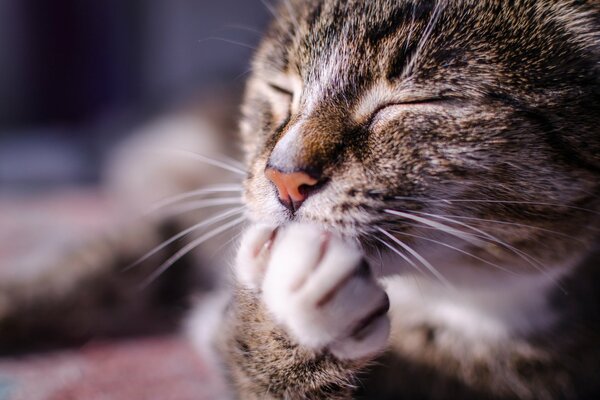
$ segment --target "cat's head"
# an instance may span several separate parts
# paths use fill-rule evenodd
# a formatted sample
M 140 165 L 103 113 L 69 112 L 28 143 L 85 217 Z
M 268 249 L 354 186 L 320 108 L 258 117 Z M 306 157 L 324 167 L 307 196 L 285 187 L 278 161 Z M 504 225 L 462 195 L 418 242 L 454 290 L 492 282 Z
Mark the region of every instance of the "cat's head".
M 480 241 L 495 247 L 497 257 L 524 259 L 492 238 L 540 258 L 561 257 L 578 243 L 568 236 L 590 242 L 592 234 L 586 225 L 597 219 L 600 158 L 600 42 L 598 7 L 590 1 L 528 1 L 407 0 L 401 1 L 285 0 L 255 58 L 243 108 L 242 128 L 249 168 L 245 196 L 253 220 L 282 224 L 292 221 L 311 221 L 376 246 L 396 245 L 391 235 L 409 244 L 416 240 L 414 235 L 440 240 L 439 231 L 466 243 Z

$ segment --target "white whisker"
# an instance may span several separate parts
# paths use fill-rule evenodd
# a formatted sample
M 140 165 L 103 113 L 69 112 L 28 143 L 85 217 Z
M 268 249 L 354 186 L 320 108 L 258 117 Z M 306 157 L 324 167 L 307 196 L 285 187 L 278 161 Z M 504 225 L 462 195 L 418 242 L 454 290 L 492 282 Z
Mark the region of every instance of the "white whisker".
M 229 222 L 203 235 L 185 246 L 162 264 L 159 268 L 142 283 L 141 287 L 144 288 L 153 282 L 169 268 L 178 261 L 190 252 L 207 241 L 230 229 L 231 229 L 245 221 L 246 217 L 245 216 Z
M 241 197 L 231 197 L 229 198 L 219 198 L 200 200 L 195 200 L 182 203 L 172 207 L 165 210 L 160 210 L 164 213 L 159 215 L 164 216 L 170 217 L 194 211 L 198 211 L 207 208 L 214 207 L 218 207 L 230 205 L 240 205 L 244 202 Z
M 225 27 L 231 29 L 235 29 L 244 31 L 254 33 L 258 36 L 262 36 L 264 34 L 260 30 L 251 26 L 249 26 L 241 24 L 226 24 Z
M 236 167 L 237 169 L 241 171 L 246 172 L 246 165 L 242 162 L 238 160 L 222 154 L 220 156 L 220 160 L 223 162 L 227 163 L 228 165 Z
M 399 231 L 394 230 L 392 232 L 406 236 L 424 240 L 430 242 L 446 247 L 466 255 L 471 257 L 477 260 L 501 270 L 508 273 L 518 276 L 520 276 L 520 274 L 503 267 L 495 263 L 491 262 L 459 248 L 443 242 L 423 236 L 411 234 Z
M 246 176 L 246 172 L 244 168 L 240 167 L 241 164 L 239 162 L 226 158 L 226 161 L 200 154 L 187 150 L 168 148 L 170 149 L 163 149 L 149 150 L 152 152 L 157 153 L 161 153 L 170 152 L 179 154 L 187 156 L 203 162 L 207 164 L 239 175 Z
M 270 3 L 266 0 L 260 0 L 260 1 L 263 5 L 269 12 L 277 22 L 284 32 L 288 32 L 288 30 L 284 24 L 282 23 L 279 15 L 271 3 Z
M 171 244 L 190 233 L 226 219 L 230 217 L 242 213 L 246 207 L 239 207 L 225 212 L 196 224 L 171 237 L 147 253 L 125 268 L 124 271 L 127 271 L 139 265 Z
M 415 250 L 388 232 L 383 229 L 378 227 L 377 230 L 389 238 L 395 243 L 402 247 L 403 249 L 407 251 L 414 257 L 423 265 L 438 279 L 447 287 L 452 288 L 453 286 L 437 269 Z
M 195 197 L 212 194 L 228 193 L 235 192 L 241 192 L 242 188 L 241 184 L 231 184 L 229 185 L 218 185 L 210 186 L 195 190 L 186 192 L 161 200 L 153 205 L 149 210 L 144 213 L 144 215 L 150 214 L 160 209 L 176 203 L 180 201 Z
M 385 211 L 386 213 L 398 216 L 418 222 L 422 224 L 427 225 L 446 233 L 450 234 L 477 246 L 480 246 L 484 243 L 473 235 L 438 222 L 425 218 L 414 215 L 409 213 L 386 209 Z
M 413 211 L 416 213 L 436 218 L 459 225 L 479 233 L 483 235 L 490 240 L 490 241 L 508 249 L 517 255 L 533 267 L 538 271 L 543 274 L 554 284 L 564 292 L 566 293 L 566 291 L 558 281 L 548 273 L 542 262 L 533 257 L 521 250 L 482 230 L 474 227 L 468 224 L 445 217 L 437 215 Z
M 587 208 L 557 203 L 544 202 L 528 201 L 493 200 L 479 199 L 434 199 L 400 196 L 396 196 L 395 199 L 399 200 L 412 201 L 424 203 L 443 203 L 447 204 L 458 203 L 483 203 L 515 205 L 530 205 L 537 206 L 560 207 L 582 211 L 598 215 L 600 215 L 600 212 Z
M 437 228 L 430 226 L 425 226 L 422 224 L 405 222 L 401 222 L 403 226 L 410 226 L 418 228 L 420 230 L 425 230 L 439 232 L 441 231 Z M 474 233 L 465 233 L 468 235 L 473 238 L 479 239 L 481 240 L 480 244 L 478 244 L 475 246 L 482 247 L 484 243 L 488 243 L 489 239 L 482 235 Z M 451 235 L 455 237 L 456 237 L 456 235 L 450 234 Z M 460 236 L 459 239 L 463 239 Z M 440 232 L 443 233 L 448 233 L 446 232 Z
M 453 223 L 471 230 L 480 234 L 487 238 L 490 241 L 508 249 L 512 251 L 521 256 L 532 265 L 542 266 L 543 264 L 539 261 L 518 249 L 495 236 L 489 233 L 465 223 L 446 217 L 439 215 L 421 212 L 413 211 L 414 213 L 440 219 L 447 222 Z
M 443 9 L 444 9 L 443 0 L 438 0 L 433 11 L 429 22 L 424 31 L 422 38 L 421 38 L 413 55 L 403 71 L 401 77 L 405 78 L 410 75 L 413 71 L 415 65 L 429 39 L 441 16 Z
M 238 81 L 247 75 L 253 72 L 253 68 L 250 67 L 233 78 L 233 82 L 237 82 Z
M 256 51 L 258 49 L 254 46 L 250 45 L 246 43 L 235 40 L 222 37 L 218 37 L 212 36 L 198 41 L 201 43 L 208 41 L 214 40 L 236 45 Z
M 466 220 L 478 222 L 492 223 L 502 225 L 512 226 L 526 228 L 536 230 L 553 234 L 577 241 L 581 243 L 585 242 L 564 233 L 532 225 L 512 222 L 495 220 L 491 219 L 485 219 L 465 216 L 445 215 L 442 216 L 460 220 Z
M 406 255 L 401 252 L 390 244 L 377 236 L 371 235 L 370 236 L 381 243 L 396 254 L 400 256 L 402 258 L 410 265 L 423 275 L 424 271 L 413 261 Z
M 226 247 L 230 245 L 240 237 L 244 232 L 243 231 L 236 234 L 231 238 L 214 250 L 210 257 L 211 259 L 215 257 L 218 254 Z

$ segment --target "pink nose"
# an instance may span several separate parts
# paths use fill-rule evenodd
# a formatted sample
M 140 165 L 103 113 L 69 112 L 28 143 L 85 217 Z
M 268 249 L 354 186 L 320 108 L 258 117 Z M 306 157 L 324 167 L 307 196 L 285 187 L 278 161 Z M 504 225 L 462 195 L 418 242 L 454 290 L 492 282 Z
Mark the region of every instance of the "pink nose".
M 280 201 L 291 211 L 294 212 L 298 210 L 302 204 L 309 196 L 310 191 L 309 189 L 317 184 L 318 180 L 303 172 L 284 173 L 273 168 L 267 168 L 265 172 L 266 177 L 274 184 L 277 189 Z

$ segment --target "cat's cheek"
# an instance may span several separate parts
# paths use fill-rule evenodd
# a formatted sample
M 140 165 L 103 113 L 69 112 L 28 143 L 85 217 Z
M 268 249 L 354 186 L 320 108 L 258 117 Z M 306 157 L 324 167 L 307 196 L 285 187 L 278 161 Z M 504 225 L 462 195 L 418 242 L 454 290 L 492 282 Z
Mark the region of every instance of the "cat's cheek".
M 248 289 L 258 290 L 262 284 L 270 257 L 271 247 L 277 235 L 277 228 L 271 225 L 263 224 L 256 224 L 249 228 L 245 233 L 240 243 L 235 264 L 235 276 L 238 283 Z

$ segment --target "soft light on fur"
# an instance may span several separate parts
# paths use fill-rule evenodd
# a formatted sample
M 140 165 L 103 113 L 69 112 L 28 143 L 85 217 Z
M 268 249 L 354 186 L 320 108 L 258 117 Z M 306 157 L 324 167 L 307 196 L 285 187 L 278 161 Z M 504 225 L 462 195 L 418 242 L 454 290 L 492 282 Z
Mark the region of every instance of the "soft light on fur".
M 389 353 L 369 379 L 379 384 L 363 386 L 371 398 L 576 398 L 600 393 L 594 374 L 600 364 L 598 348 L 598 314 L 587 311 L 599 298 L 582 289 L 595 273 L 599 202 L 600 106 L 599 3 L 591 1 L 390 1 L 286 0 L 258 50 L 244 100 L 242 126 L 249 169 L 244 191 L 250 219 L 280 232 L 256 268 L 253 256 L 240 254 L 236 266 L 241 286 L 224 329 L 231 335 L 223 347 L 241 398 L 323 398 L 348 396 L 361 370 L 387 346 Z M 321 180 L 299 209 L 292 212 L 277 199 L 277 191 L 265 175 L 265 167 L 287 172 L 306 171 Z M 384 288 L 390 298 L 391 338 L 385 347 L 381 343 L 388 330 L 377 313 Z M 369 260 L 380 283 L 367 290 L 373 275 L 356 273 L 361 258 Z M 327 248 L 335 257 L 322 254 L 322 234 L 337 238 Z M 349 345 L 335 346 L 345 332 L 351 332 Z M 317 306 L 325 294 L 331 307 Z M 357 326 L 369 333 L 357 336 Z

